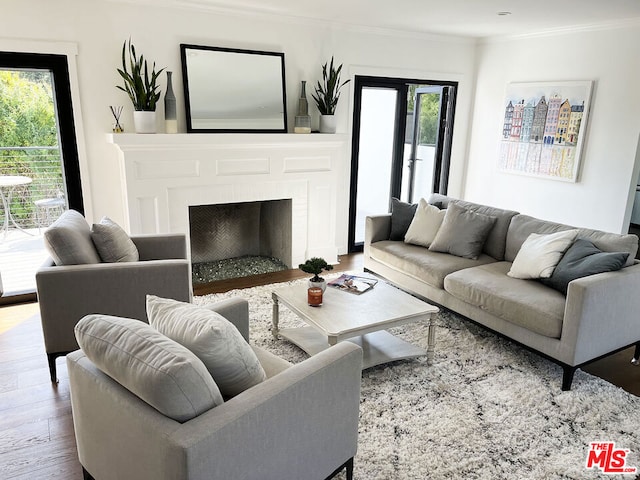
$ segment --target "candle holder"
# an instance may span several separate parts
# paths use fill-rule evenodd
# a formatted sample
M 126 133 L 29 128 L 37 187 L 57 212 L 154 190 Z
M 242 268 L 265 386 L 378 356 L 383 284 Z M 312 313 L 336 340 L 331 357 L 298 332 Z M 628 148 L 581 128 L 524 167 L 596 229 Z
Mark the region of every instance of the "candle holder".
M 308 304 L 311 306 L 321 306 L 323 299 L 323 290 L 318 287 L 309 287 L 308 290 Z

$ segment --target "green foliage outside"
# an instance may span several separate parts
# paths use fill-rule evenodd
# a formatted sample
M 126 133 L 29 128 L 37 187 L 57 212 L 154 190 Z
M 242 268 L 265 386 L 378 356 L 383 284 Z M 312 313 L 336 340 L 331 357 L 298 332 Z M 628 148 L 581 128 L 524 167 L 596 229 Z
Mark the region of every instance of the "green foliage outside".
M 0 175 L 21 175 L 31 177 L 33 182 L 26 186 L 16 188 L 13 193 L 11 211 L 17 222 L 23 226 L 33 226 L 35 222 L 35 200 L 55 196 L 56 192 L 63 189 L 62 173 L 57 138 L 57 132 L 50 72 L 16 71 L 0 70 Z M 2 147 L 55 147 L 50 149 L 25 150 L 13 149 L 8 150 Z
M 436 93 L 421 94 L 420 124 L 418 145 L 435 145 L 438 131 L 438 120 L 440 105 L 440 95 Z M 408 112 L 413 113 L 415 106 L 415 89 L 420 86 L 413 84 L 409 86 L 408 101 Z

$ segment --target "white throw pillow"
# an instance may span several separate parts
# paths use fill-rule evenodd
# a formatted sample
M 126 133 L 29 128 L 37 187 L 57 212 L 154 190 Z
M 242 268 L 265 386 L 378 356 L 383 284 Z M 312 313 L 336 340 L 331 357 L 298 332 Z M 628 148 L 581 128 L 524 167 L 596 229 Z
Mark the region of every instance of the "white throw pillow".
M 443 221 L 447 210 L 441 210 L 435 206 L 428 204 L 425 199 L 420 199 L 419 203 L 412 221 L 405 235 L 404 242 L 422 246 L 429 247 L 433 241 Z
M 151 295 L 147 295 L 146 309 L 150 324 L 160 332 L 190 350 L 203 362 L 224 396 L 231 397 L 265 380 L 266 375 L 256 355 L 235 326 L 218 313 L 195 305 Z
M 566 251 L 571 245 L 578 234 L 578 230 L 568 230 L 550 234 L 537 234 L 533 233 L 525 240 L 516 256 L 510 270 L 507 275 L 514 278 L 523 279 L 530 279 L 547 278 L 551 277 L 552 273 Z
M 136 246 L 125 231 L 116 223 L 106 216 L 101 219 L 100 224 L 93 224 L 91 231 L 91 237 L 99 254 L 102 261 L 107 263 L 122 262 L 133 262 L 139 260 L 139 253 Z

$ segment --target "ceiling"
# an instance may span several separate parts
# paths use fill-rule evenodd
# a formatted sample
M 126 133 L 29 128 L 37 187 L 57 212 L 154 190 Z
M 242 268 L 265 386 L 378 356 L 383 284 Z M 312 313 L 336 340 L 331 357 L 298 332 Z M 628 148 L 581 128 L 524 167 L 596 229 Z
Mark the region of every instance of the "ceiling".
M 254 15 L 273 15 L 358 27 L 391 29 L 410 32 L 448 34 L 476 37 L 484 37 L 533 34 L 571 29 L 608 27 L 623 24 L 640 24 L 640 0 L 405 0 L 160 0 L 123 0 L 129 3 L 148 4 L 162 4 L 188 8 L 206 9 L 219 12 Z M 498 12 L 510 12 L 510 15 L 498 15 Z

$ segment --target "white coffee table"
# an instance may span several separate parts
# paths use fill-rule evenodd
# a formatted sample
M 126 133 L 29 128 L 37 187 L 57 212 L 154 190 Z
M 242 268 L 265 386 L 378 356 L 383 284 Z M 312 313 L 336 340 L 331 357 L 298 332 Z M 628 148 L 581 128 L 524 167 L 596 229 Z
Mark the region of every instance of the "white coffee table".
M 426 355 L 428 364 L 432 364 L 435 345 L 435 331 L 434 316 L 439 309 L 404 292 L 380 280 L 373 289 L 358 295 L 328 287 L 324 293 L 322 307 L 310 307 L 307 302 L 307 284 L 303 283 L 278 289 L 272 292 L 273 306 L 272 333 L 275 338 L 283 337 L 301 348 L 311 356 L 341 341 L 348 340 L 361 346 L 364 352 L 363 369 L 393 361 Z M 424 319 L 428 321 L 428 343 L 427 350 L 407 342 L 389 333 L 385 329 Z M 304 327 L 279 329 L 279 304 L 283 304 L 309 325 Z

